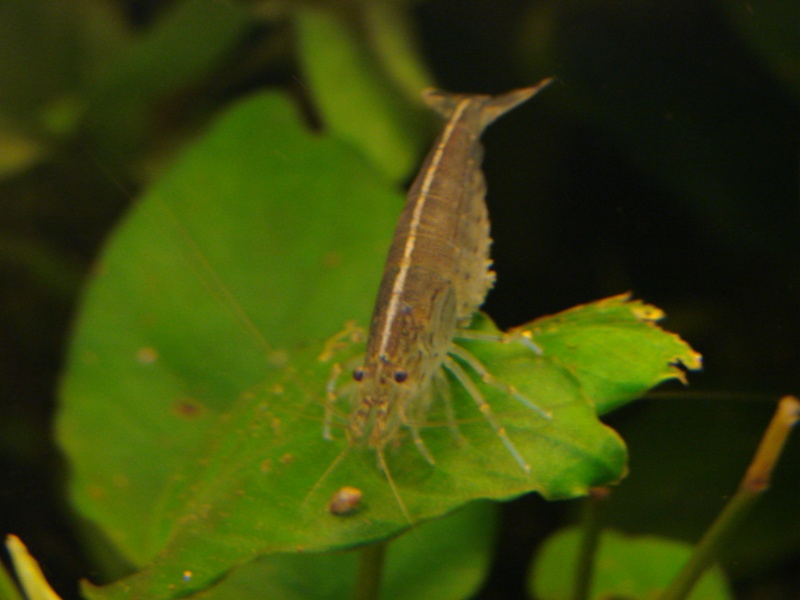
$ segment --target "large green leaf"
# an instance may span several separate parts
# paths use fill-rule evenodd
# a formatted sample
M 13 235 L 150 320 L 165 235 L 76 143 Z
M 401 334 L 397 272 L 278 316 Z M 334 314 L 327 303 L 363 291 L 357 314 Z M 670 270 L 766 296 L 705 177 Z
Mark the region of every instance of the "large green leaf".
M 572 375 L 549 358 L 537 357 L 524 344 L 473 343 L 475 355 L 499 378 L 511 383 L 554 415 L 546 419 L 496 390 L 483 385 L 483 392 L 520 453 L 534 466 L 529 474 L 522 469 L 465 393 L 454 385 L 454 399 L 462 442 L 454 440 L 441 412 L 433 412 L 423 437 L 437 464 L 429 465 L 410 442 L 386 454 L 391 483 L 378 467 L 372 449 L 350 446 L 342 434 L 332 443 L 321 438 L 324 392 L 330 365 L 317 359 L 321 346 L 312 346 L 287 355 L 288 368 L 265 372 L 265 382 L 242 394 L 234 408 L 218 416 L 195 456 L 188 456 L 182 469 L 174 474 L 162 496 L 157 517 L 148 520 L 154 538 L 165 547 L 147 569 L 91 597 L 114 598 L 149 596 L 177 586 L 177 594 L 204 589 L 233 566 L 262 554 L 297 551 L 310 552 L 351 547 L 391 536 L 417 522 L 440 516 L 476 498 L 506 499 L 534 490 L 551 499 L 585 494 L 589 487 L 618 480 L 625 471 L 625 449 L 619 437 L 597 420 L 593 405 L 586 399 Z M 347 518 L 331 515 L 327 509 L 330 497 L 344 485 L 363 491 L 363 509 Z M 188 568 L 194 576 L 184 583 L 181 573 Z
M 543 352 L 539 355 L 518 340 L 463 342 L 497 379 L 511 384 L 552 416 L 547 419 L 493 386 L 477 383 L 505 433 L 494 429 L 461 386 L 452 385 L 455 422 L 447 417 L 441 402 L 434 406 L 421 433 L 437 464 L 431 465 L 403 437 L 385 451 L 386 472 L 381 471 L 371 448 L 351 447 L 338 427 L 334 442 L 322 439 L 325 390 L 334 360 L 359 353 L 364 345 L 345 345 L 336 356 L 320 358 L 327 341 L 350 317 L 366 322 L 400 200 L 391 187 L 344 144 L 308 134 L 282 98 L 265 94 L 236 107 L 142 201 L 111 242 L 89 288 L 71 352 L 59 422 L 59 437 L 73 467 L 72 492 L 78 508 L 104 530 L 142 571 L 114 585 L 87 593 L 96 598 L 175 597 L 207 589 L 233 568 L 261 555 L 347 548 L 382 539 L 480 498 L 504 499 L 535 490 L 548 498 L 570 498 L 624 476 L 626 457 L 623 441 L 597 419 L 596 408 L 630 401 L 647 388 L 679 373 L 668 364 L 698 360 L 689 347 L 652 325 L 657 309 L 615 297 L 532 323 L 528 328 Z M 348 517 L 333 516 L 327 509 L 330 497 L 344 485 L 362 490 L 362 509 Z M 502 442 L 505 435 L 531 466 L 527 473 Z M 501 336 L 489 319 L 480 317 L 473 327 Z M 458 423 L 458 440 L 449 424 Z

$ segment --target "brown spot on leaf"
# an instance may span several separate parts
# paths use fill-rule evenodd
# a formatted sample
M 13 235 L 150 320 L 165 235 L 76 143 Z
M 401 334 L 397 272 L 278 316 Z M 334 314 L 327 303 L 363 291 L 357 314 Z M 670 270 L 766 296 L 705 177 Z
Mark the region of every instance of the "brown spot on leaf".
M 172 408 L 175 415 L 186 420 L 194 420 L 200 418 L 206 411 L 204 406 L 196 400 L 189 398 L 181 398 L 174 403 Z
M 137 361 L 142 364 L 147 365 L 152 364 L 157 361 L 159 356 L 158 352 L 155 348 L 149 347 L 143 347 L 137 350 L 136 357 Z

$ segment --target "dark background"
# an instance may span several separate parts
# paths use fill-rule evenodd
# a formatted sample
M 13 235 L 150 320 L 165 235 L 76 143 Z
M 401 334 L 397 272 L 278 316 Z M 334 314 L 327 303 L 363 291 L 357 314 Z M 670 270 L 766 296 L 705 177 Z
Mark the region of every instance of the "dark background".
M 441 87 L 458 91 L 497 92 L 555 76 L 550 89 L 486 132 L 486 166 L 498 282 L 485 307 L 503 328 L 592 300 L 627 291 L 666 310 L 668 326 L 704 354 L 705 372 L 691 376 L 691 388 L 669 385 L 606 420 L 624 436 L 631 449 L 631 476 L 610 498 L 605 515 L 609 524 L 631 533 L 658 533 L 694 542 L 714 518 L 740 479 L 779 396 L 800 391 L 800 212 L 798 170 L 800 63 L 796 8 L 791 1 L 620 1 L 431 0 L 410 5 L 423 59 Z M 303 79 L 292 54 L 292 27 L 280 18 L 252 28 L 205 71 L 118 110 L 91 96 L 85 83 L 99 55 L 121 51 L 98 34 L 85 44 L 86 25 L 67 3 L 43 0 L 0 1 L 0 132 L 4 139 L 0 188 L 0 531 L 21 535 L 64 597 L 74 594 L 76 579 L 90 575 L 63 492 L 65 470 L 50 434 L 57 385 L 82 284 L 102 244 L 158 165 L 236 96 L 280 85 L 301 97 Z M 772 491 L 726 552 L 725 566 L 741 599 L 800 598 L 800 445 L 795 437 L 779 467 Z M 547 504 L 533 497 L 507 504 L 493 575 L 480 597 L 521 597 L 529 557 L 544 535 L 576 517 L 577 503 Z M 106 4 L 130 39 L 148 32 L 173 2 L 109 0 Z M 73 120 L 74 103 L 90 107 Z

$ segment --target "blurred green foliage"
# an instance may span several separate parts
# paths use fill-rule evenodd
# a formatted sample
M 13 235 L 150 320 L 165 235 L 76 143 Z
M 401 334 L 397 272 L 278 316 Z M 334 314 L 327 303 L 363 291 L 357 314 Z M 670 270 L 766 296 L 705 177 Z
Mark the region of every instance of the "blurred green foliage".
M 692 549 L 690 545 L 650 536 L 630 537 L 610 529 L 602 533 L 597 554 L 597 570 L 591 597 L 609 596 L 623 598 L 657 598 L 691 554 Z M 580 543 L 581 531 L 577 528 L 568 528 L 555 535 L 544 544 L 531 572 L 530 585 L 533 594 L 542 600 L 566 600 L 572 597 L 572 582 L 562 575 L 575 560 L 575 556 Z M 730 591 L 720 567 L 715 567 L 706 574 L 689 597 L 689 600 L 727 600 L 731 598 Z M 642 568 L 642 564 L 651 565 L 651 569 Z

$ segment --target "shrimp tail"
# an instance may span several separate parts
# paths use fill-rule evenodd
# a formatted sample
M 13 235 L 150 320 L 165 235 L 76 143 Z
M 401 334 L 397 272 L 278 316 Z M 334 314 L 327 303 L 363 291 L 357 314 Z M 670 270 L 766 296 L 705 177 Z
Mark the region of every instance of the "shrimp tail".
M 487 127 L 501 116 L 532 97 L 552 82 L 552 78 L 546 78 L 534 86 L 513 90 L 496 96 L 484 95 L 481 109 L 481 131 Z M 423 98 L 430 107 L 448 119 L 452 116 L 459 103 L 466 95 L 460 94 L 455 94 L 436 89 L 430 88 L 423 91 Z

